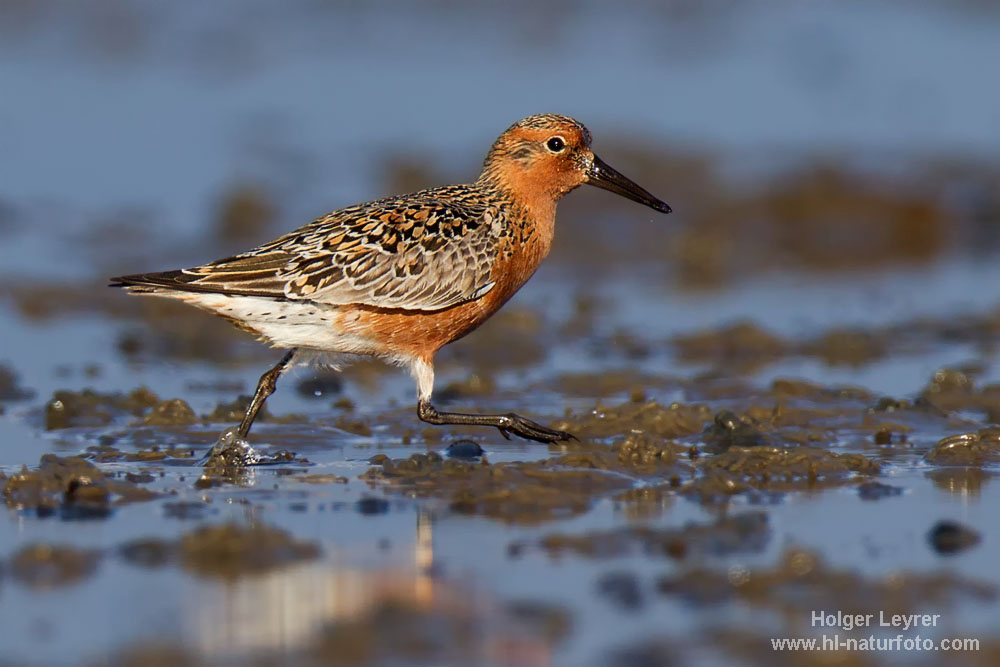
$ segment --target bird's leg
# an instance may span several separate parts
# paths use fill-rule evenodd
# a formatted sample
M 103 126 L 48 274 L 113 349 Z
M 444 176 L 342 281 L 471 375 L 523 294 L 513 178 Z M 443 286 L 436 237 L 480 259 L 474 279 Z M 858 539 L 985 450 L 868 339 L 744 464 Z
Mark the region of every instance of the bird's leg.
M 254 395 L 237 430 L 237 437 L 242 440 L 246 438 L 257 415 L 267 399 L 275 390 L 277 379 L 285 370 L 295 355 L 295 349 L 287 353 L 277 364 L 261 376 Z
M 413 364 L 412 369 L 418 383 L 419 398 L 418 403 L 418 416 L 424 422 L 436 425 L 477 425 L 497 427 L 505 438 L 509 438 L 511 434 L 539 442 L 546 443 L 575 439 L 572 434 L 546 427 L 514 413 L 502 414 L 475 414 L 440 412 L 429 402 L 433 387 L 433 367 L 430 362 L 419 360 Z

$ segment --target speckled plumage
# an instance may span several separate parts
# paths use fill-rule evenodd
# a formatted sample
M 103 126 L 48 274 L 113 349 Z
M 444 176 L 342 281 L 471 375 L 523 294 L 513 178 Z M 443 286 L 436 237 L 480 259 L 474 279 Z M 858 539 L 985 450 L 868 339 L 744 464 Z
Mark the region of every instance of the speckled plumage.
M 591 134 L 581 123 L 565 116 L 544 114 L 528 117 L 511 126 L 492 144 L 479 179 L 471 184 L 445 186 L 348 207 L 329 213 L 286 235 L 244 253 L 188 269 L 123 276 L 112 282 L 131 291 L 179 299 L 224 317 L 278 346 L 311 352 L 371 354 L 409 365 L 418 381 L 422 420 L 445 418 L 427 411 L 433 383 L 432 357 L 439 348 L 473 330 L 508 300 L 530 277 L 549 251 L 554 231 L 555 205 L 559 198 L 582 183 L 591 182 L 666 212 L 670 208 L 596 159 L 590 148 Z M 431 423 L 487 423 L 524 436 L 547 441 L 569 436 L 518 418 L 533 427 L 504 426 L 491 416 L 475 416 L 479 421 Z M 285 365 L 279 365 L 270 379 L 270 388 Z M 248 412 L 243 431 L 247 430 L 255 412 Z
M 410 310 L 439 310 L 481 296 L 492 287 L 491 271 L 498 244 L 509 232 L 510 204 L 496 197 L 485 198 L 481 188 L 457 184 L 344 208 L 328 214 L 299 229 L 248 252 L 191 269 L 145 276 L 145 282 L 172 288 L 308 301 L 331 306 L 354 304 Z

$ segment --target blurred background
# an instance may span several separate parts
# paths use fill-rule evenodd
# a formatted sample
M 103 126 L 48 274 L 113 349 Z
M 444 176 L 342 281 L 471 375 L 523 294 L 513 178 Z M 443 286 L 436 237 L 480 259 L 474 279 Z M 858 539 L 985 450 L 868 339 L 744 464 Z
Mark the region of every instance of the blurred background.
M 440 184 L 473 180 L 493 139 L 527 114 L 551 112 L 574 116 L 591 129 L 595 153 L 675 208 L 667 218 L 593 188 L 580 188 L 561 203 L 552 257 L 509 306 L 473 337 L 441 352 L 441 383 L 455 397 L 515 407 L 526 399 L 538 415 L 591 408 L 596 398 L 625 397 L 636 381 L 553 392 L 552 385 L 569 372 L 715 373 L 765 385 L 780 376 L 864 386 L 876 393 L 913 395 L 942 367 L 961 365 L 963 378 L 997 382 L 995 339 L 1000 327 L 1000 93 L 994 78 L 1000 54 L 1000 3 L 987 0 L 854 1 L 828 2 L 703 0 L 511 3 L 216 0 L 212 2 L 0 0 L 0 270 L 1 400 L 8 400 L 0 465 L 12 472 L 50 449 L 71 454 L 96 441 L 101 432 L 52 431 L 50 399 L 58 389 L 124 393 L 144 384 L 163 396 L 182 396 L 199 414 L 251 387 L 276 353 L 201 313 L 104 288 L 108 276 L 190 266 L 250 248 L 341 206 Z M 393 424 L 411 421 L 412 382 L 401 374 L 362 363 L 334 388 L 358 408 L 336 426 L 360 436 L 389 407 Z M 330 412 L 330 400 L 303 404 L 320 384 L 276 394 L 270 406 L 315 418 Z M 568 661 L 607 646 L 578 636 L 555 653 Z M 13 625 L 9 637 L 52 637 L 50 658 L 64 659 L 71 635 L 19 633 Z M 13 523 L 0 531 L 5 554 L 28 538 Z M 666 402 L 686 398 L 675 385 L 643 393 Z M 603 612 L 578 617 L 578 630 L 614 622 Z M 113 542 L 143 523 L 135 519 L 107 533 Z M 37 603 L 40 617 L 51 618 L 59 598 Z M 89 648 L 115 646 L 95 629 Z M 531 577 L 504 584 L 530 590 Z
M 996 244 L 999 93 L 982 69 L 1000 55 L 995 33 L 1000 9 L 992 2 L 693 2 L 517 4 L 420 3 L 258 2 L 169 3 L 117 0 L 99 3 L 6 0 L 0 9 L 0 47 L 3 56 L 2 183 L 5 271 L 16 277 L 51 280 L 203 260 L 265 239 L 342 205 L 432 184 L 473 179 L 491 140 L 516 119 L 546 110 L 571 115 L 589 124 L 601 155 L 676 205 L 676 218 L 656 220 L 593 191 L 566 200 L 558 257 L 615 239 L 656 259 L 678 261 L 672 272 L 683 284 L 726 285 L 735 277 L 764 270 L 828 271 L 933 262 L 945 254 L 988 253 Z M 596 208 L 611 219 L 599 224 L 574 222 Z
M 611 298 L 607 320 L 653 337 L 739 319 L 765 319 L 784 334 L 929 311 L 981 309 L 995 301 L 1000 205 L 999 133 L 1000 91 L 985 79 L 983 67 L 1000 59 L 1000 4 L 985 1 L 800 3 L 688 2 L 492 4 L 225 1 L 201 3 L 112 0 L 94 5 L 71 2 L 7 0 L 0 5 L 0 86 L 0 219 L 5 241 L 0 252 L 4 289 L 28 318 L 59 317 L 83 310 L 150 311 L 98 287 L 108 275 L 190 266 L 251 247 L 340 206 L 443 183 L 473 180 L 489 145 L 504 128 L 525 115 L 549 111 L 572 115 L 589 125 L 602 158 L 672 204 L 676 214 L 664 219 L 586 187 L 564 200 L 552 259 L 525 291 L 522 302 Z M 137 353 L 138 342 L 117 326 L 121 346 Z M 854 281 L 847 293 L 824 291 Z

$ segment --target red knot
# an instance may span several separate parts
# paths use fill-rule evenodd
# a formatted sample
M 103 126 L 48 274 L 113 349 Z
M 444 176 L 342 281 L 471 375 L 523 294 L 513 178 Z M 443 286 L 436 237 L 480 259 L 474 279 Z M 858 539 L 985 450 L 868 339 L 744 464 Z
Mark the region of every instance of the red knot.
M 581 184 L 595 185 L 667 214 L 671 208 L 599 159 L 592 151 L 588 128 L 570 117 L 544 113 L 523 119 L 506 130 L 491 147 L 478 180 L 470 184 L 450 185 L 352 206 L 329 213 L 292 232 L 249 251 L 189 269 L 115 277 L 112 284 L 136 293 L 174 298 L 219 315 L 288 353 L 261 377 L 254 396 L 236 433 L 242 441 L 283 371 L 298 362 L 320 361 L 335 366 L 340 355 L 371 355 L 409 368 L 418 385 L 418 418 L 429 423 L 496 426 L 506 438 L 511 434 L 544 443 L 573 437 L 515 414 L 464 414 L 438 411 L 432 404 L 434 355 L 441 347 L 470 333 L 508 301 L 536 270 L 552 247 L 557 200 Z

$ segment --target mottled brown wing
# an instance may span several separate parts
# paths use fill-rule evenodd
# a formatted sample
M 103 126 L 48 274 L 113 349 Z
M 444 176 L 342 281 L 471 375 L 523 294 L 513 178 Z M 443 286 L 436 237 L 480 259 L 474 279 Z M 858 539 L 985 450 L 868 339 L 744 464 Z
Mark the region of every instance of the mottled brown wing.
M 440 196 L 450 191 L 437 189 L 398 199 L 388 199 L 339 210 L 255 250 L 182 272 L 187 288 L 242 294 L 277 296 L 335 305 L 358 303 L 380 307 L 414 310 L 438 310 L 480 297 L 492 288 L 491 271 L 498 235 L 496 211 L 485 205 Z

